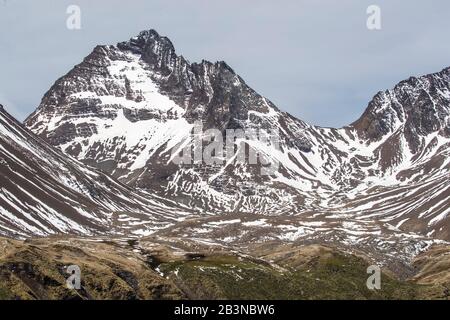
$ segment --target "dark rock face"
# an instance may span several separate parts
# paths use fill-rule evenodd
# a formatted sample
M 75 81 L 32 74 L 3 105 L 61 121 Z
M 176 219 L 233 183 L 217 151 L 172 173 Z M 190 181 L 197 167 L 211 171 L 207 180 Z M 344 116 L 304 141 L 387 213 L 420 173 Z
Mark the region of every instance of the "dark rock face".
M 174 101 L 185 110 L 185 117 L 188 122 L 203 121 L 205 129 L 218 128 L 222 130 L 229 128 L 241 128 L 240 122 L 249 119 L 248 111 L 268 112 L 267 103 L 272 108 L 276 110 L 275 106 L 246 85 L 244 81 L 224 62 L 211 63 L 207 61 L 190 64 L 181 56 L 176 55 L 175 50 L 170 40 L 159 35 L 153 30 L 142 32 L 136 37 L 126 42 L 119 43 L 117 47 L 107 46 L 97 46 L 91 54 L 64 77 L 58 80 L 49 92 L 45 95 L 37 112 L 48 113 L 52 112 L 70 117 L 81 117 L 93 115 L 102 118 L 114 118 L 114 112 L 102 110 L 101 101 L 97 98 L 88 98 L 71 100 L 69 95 L 80 92 L 91 92 L 98 96 L 124 97 L 130 101 L 140 102 L 146 99 L 138 92 L 132 90 L 130 80 L 125 76 L 124 85 L 118 84 L 107 71 L 112 61 L 124 59 L 122 52 L 131 52 L 139 56 L 146 68 L 152 71 L 150 78 L 158 84 L 159 91 Z M 74 128 L 70 129 L 66 127 L 55 135 L 41 128 L 38 133 L 57 146 L 74 139 Z M 124 108 L 125 116 L 132 121 L 144 120 L 155 118 L 173 117 L 170 112 L 165 115 L 152 114 L 147 110 L 137 110 L 137 115 L 132 110 Z M 36 112 L 27 118 L 25 122 L 28 127 L 36 127 L 45 126 L 45 123 L 38 123 Z M 108 79 L 99 85 L 95 83 L 95 78 Z M 80 136 L 86 135 L 86 131 L 81 130 Z
M 151 70 L 158 74 L 158 81 L 160 92 L 168 96 L 186 110 L 186 119 L 191 122 L 198 121 L 203 121 L 208 128 L 218 128 L 223 129 L 236 127 L 240 120 L 248 120 L 248 109 L 265 112 L 264 103 L 261 96 L 248 87 L 242 79 L 224 62 L 213 63 L 206 61 L 191 64 L 182 56 L 178 56 L 175 52 L 174 46 L 168 38 L 160 36 L 155 30 L 141 32 L 136 38 L 118 44 L 116 48 L 138 54 Z
M 352 124 L 358 131 L 361 136 L 373 140 L 379 140 L 385 135 L 393 132 L 402 126 L 407 134 L 408 139 L 412 139 L 416 136 L 420 135 L 424 136 L 443 129 L 446 127 L 445 121 L 450 113 L 450 97 L 442 94 L 450 89 L 450 69 L 445 69 L 441 72 L 417 78 L 413 77 L 407 80 L 401 82 L 392 89 L 384 92 L 379 92 L 369 104 L 369 106 L 359 120 Z
M 367 109 L 359 120 L 352 124 L 362 138 L 371 141 L 377 141 L 386 140 L 380 147 L 381 168 L 384 172 L 402 161 L 405 154 L 412 153 L 415 162 L 420 162 L 420 155 L 426 154 L 429 147 L 425 142 L 428 138 L 433 136 L 445 138 L 447 130 L 446 128 L 450 113 L 450 97 L 448 93 L 450 89 L 450 72 L 448 68 L 434 74 L 423 76 L 418 78 L 414 77 L 401 82 L 392 89 L 384 92 L 379 92 L 370 103 Z

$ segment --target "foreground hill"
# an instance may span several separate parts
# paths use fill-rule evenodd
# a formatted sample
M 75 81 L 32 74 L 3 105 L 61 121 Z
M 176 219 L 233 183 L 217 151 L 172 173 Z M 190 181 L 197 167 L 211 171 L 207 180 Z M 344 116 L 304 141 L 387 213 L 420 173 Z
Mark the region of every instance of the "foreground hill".
M 314 245 L 306 246 L 254 246 L 251 254 L 247 251 L 229 251 L 218 246 L 207 246 L 191 242 L 167 242 L 150 238 L 137 241 L 122 239 L 52 237 L 48 239 L 36 239 L 23 242 L 0 238 L 0 299 L 431 299 L 449 299 L 448 256 L 448 247 L 437 247 L 433 254 L 434 263 L 425 263 L 419 259 L 417 277 L 412 280 L 396 280 L 397 276 L 388 270 L 382 275 L 381 290 L 369 290 L 366 286 L 368 261 L 364 257 L 346 254 L 330 247 Z M 66 288 L 67 266 L 77 264 L 81 270 L 81 289 L 77 291 Z M 430 277 L 436 278 L 430 283 Z

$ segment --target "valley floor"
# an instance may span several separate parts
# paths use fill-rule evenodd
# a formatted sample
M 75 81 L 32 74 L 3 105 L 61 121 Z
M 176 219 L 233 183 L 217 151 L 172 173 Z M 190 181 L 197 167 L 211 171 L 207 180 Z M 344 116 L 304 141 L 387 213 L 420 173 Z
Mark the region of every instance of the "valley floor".
M 415 258 L 410 268 L 416 272 L 405 280 L 404 275 L 382 267 L 381 290 L 369 290 L 366 285 L 368 276 L 367 267 L 372 263 L 362 254 L 350 254 L 329 246 L 316 244 L 302 245 L 271 242 L 249 245 L 238 250 L 230 247 L 158 236 L 135 239 L 112 239 L 53 236 L 22 241 L 0 238 L 0 299 L 262 299 L 450 299 L 450 247 L 436 245 Z M 68 289 L 66 282 L 68 276 L 67 267 L 75 264 L 81 269 L 81 289 Z

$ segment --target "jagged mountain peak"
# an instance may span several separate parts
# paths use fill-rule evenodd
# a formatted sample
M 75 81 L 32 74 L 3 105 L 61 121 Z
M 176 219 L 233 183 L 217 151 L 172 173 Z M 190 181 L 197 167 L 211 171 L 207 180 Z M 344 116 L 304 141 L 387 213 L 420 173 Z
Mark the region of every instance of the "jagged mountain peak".
M 142 60 L 146 62 L 150 67 L 166 76 L 170 75 L 174 78 L 178 77 L 178 82 L 183 80 L 180 78 L 193 78 L 208 75 L 213 76 L 219 75 L 223 72 L 229 73 L 236 75 L 233 69 L 224 61 L 211 62 L 207 60 L 203 60 L 199 63 L 191 63 L 182 56 L 177 54 L 174 45 L 168 37 L 162 36 L 153 29 L 149 29 L 141 32 L 136 36 L 127 41 L 117 43 L 117 49 L 131 52 L 140 56 Z M 189 81 L 194 81 L 193 79 Z
M 187 61 L 182 57 L 176 54 L 174 45 L 172 43 L 169 38 L 159 35 L 155 30 L 151 29 L 151 30 L 140 32 L 138 36 L 134 37 L 127 41 L 118 43 L 117 48 L 130 51 L 141 56 L 144 61 L 163 72 L 168 73 L 172 72 L 177 63 L 187 63 Z
M 102 112 L 97 108 L 99 100 L 88 98 L 81 104 L 75 94 L 94 93 L 95 96 L 123 97 L 130 102 L 115 105 L 125 109 L 125 116 L 129 119 L 133 109 L 140 109 L 139 113 L 144 116 L 132 120 L 146 119 L 150 108 L 153 114 L 160 113 L 164 117 L 173 117 L 174 108 L 161 106 L 173 104 L 180 108 L 176 113 L 185 115 L 188 122 L 203 121 L 207 127 L 216 127 L 224 129 L 228 127 L 240 127 L 239 122 L 244 119 L 250 110 L 266 113 L 276 108 L 272 103 L 258 94 L 245 83 L 226 62 L 220 61 L 213 63 L 203 59 L 200 63 L 190 63 L 182 56 L 178 56 L 171 41 L 166 37 L 161 36 L 154 30 L 142 32 L 137 36 L 113 46 L 97 46 L 83 61 L 55 83 L 44 97 L 38 109 L 58 110 L 65 112 L 65 108 L 58 107 L 70 104 L 72 108 L 83 108 L 89 112 Z M 166 104 L 149 104 L 158 94 L 165 95 Z M 39 122 L 34 116 L 35 112 L 25 120 L 28 126 L 39 126 Z M 151 87 L 151 94 L 144 93 Z M 71 100 L 79 101 L 72 105 Z
M 417 77 L 411 77 L 398 83 L 393 89 L 378 92 L 371 101 L 361 117 L 350 126 L 357 128 L 356 129 L 363 138 L 371 140 L 378 141 L 387 135 L 395 132 L 400 129 L 411 134 L 410 139 L 417 139 L 418 136 L 424 136 L 438 131 L 446 130 L 450 116 L 450 68 L 446 68 L 439 72 Z
M 181 55 L 177 55 L 175 47 L 170 39 L 166 36 L 162 36 L 154 29 L 142 31 L 136 36 L 127 41 L 117 43 L 117 47 L 122 50 L 129 50 L 137 54 L 141 54 L 144 60 L 150 60 L 146 62 L 152 63 L 148 56 L 154 55 L 163 56 L 168 56 L 173 59 L 180 59 L 184 61 L 188 64 L 192 64 Z M 207 60 L 203 59 L 200 63 L 194 62 L 193 65 L 208 66 L 227 70 L 234 74 L 234 70 L 224 61 L 211 62 Z
M 118 43 L 117 47 L 131 50 L 133 50 L 137 53 L 142 53 L 149 50 L 153 52 L 159 50 L 162 52 L 167 51 L 171 53 L 175 54 L 175 48 L 173 44 L 169 38 L 164 36 L 160 36 L 158 32 L 153 29 L 145 30 L 140 32 L 137 36 L 133 37 L 127 41 L 122 42 Z

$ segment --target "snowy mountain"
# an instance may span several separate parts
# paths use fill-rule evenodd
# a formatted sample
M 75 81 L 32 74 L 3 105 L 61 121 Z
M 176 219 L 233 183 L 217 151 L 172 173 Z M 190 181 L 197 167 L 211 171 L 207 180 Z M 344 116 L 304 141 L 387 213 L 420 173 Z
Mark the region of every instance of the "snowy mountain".
M 130 234 L 145 234 L 152 229 L 169 225 L 183 215 L 183 209 L 169 201 L 157 198 L 150 194 L 137 193 L 106 175 L 68 157 L 31 133 L 13 118 L 0 105 L 0 235 L 15 237 L 42 236 L 56 233 L 89 235 L 110 234 L 122 234 L 126 231 Z M 177 209 L 177 215 L 172 214 Z
M 187 210 L 208 215 L 229 214 L 261 214 L 273 217 L 282 216 L 349 221 L 361 225 L 367 223 L 384 225 L 386 229 L 418 233 L 425 236 L 450 240 L 449 174 L 450 120 L 450 69 L 401 82 L 393 89 L 378 93 L 359 120 L 341 129 L 315 127 L 279 110 L 274 104 L 254 91 L 224 62 L 191 63 L 176 53 L 171 41 L 151 29 L 117 45 L 97 46 L 94 51 L 52 86 L 37 109 L 25 122 L 26 127 L 42 138 L 71 156 L 112 176 L 131 188 L 172 200 Z M 277 143 L 263 143 L 254 137 L 233 140 L 235 151 L 245 150 L 245 162 L 216 155 L 220 163 L 175 163 L 173 158 L 182 150 L 195 150 L 195 123 L 201 123 L 204 129 L 217 129 L 227 142 L 230 130 L 262 130 L 276 132 Z M 267 164 L 277 164 L 277 171 L 262 175 L 263 164 L 249 164 L 252 150 Z M 200 138 L 204 147 L 210 139 L 204 131 Z

